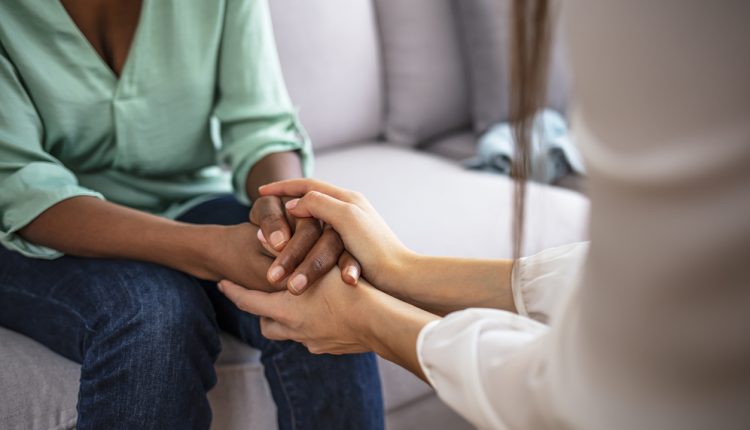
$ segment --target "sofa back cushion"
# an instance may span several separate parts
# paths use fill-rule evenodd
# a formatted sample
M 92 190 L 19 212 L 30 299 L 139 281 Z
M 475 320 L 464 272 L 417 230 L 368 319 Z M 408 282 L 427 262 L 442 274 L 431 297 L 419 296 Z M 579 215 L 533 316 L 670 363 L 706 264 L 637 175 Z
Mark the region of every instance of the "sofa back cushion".
M 457 27 L 451 0 L 374 0 L 377 10 L 384 56 L 386 87 L 386 137 L 389 142 L 407 145 L 414 145 L 442 134 L 468 126 L 470 122 L 468 87 Z
M 482 132 L 495 123 L 508 120 L 509 112 L 510 46 L 510 17 L 512 0 L 455 0 L 456 15 L 463 38 L 463 46 L 466 52 L 467 67 L 470 80 L 472 105 L 471 109 L 476 131 Z M 550 68 L 547 97 L 549 106 L 563 113 L 567 103 L 569 88 L 569 77 L 563 40 L 561 32 L 557 27 L 553 33 L 554 42 L 551 49 Z
M 311 137 L 316 150 L 358 141 L 373 140 L 382 134 L 384 119 L 383 83 L 377 23 L 372 0 L 269 0 L 279 55 L 287 86 L 293 101 L 300 111 L 301 120 Z

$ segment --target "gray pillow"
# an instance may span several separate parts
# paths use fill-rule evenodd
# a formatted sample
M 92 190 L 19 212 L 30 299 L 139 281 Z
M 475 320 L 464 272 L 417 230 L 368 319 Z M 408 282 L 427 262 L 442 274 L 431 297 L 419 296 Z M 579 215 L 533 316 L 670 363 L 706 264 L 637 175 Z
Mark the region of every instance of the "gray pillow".
M 384 88 L 381 67 L 381 54 L 375 13 L 371 0 L 274 0 L 269 2 L 272 15 L 279 55 L 287 86 L 293 101 L 300 109 L 300 116 L 302 123 L 312 139 L 315 150 L 377 139 L 382 133 L 384 122 L 383 112 Z
M 460 38 L 453 12 L 452 0 L 376 0 L 384 60 L 386 84 L 386 137 L 389 142 L 407 145 L 415 145 L 442 134 L 464 127 L 469 128 L 471 123 L 470 119 L 468 85 L 460 43 Z
M 467 71 L 471 84 L 471 108 L 475 131 L 484 132 L 493 124 L 508 120 L 509 110 L 509 96 L 510 20 L 511 0 L 454 0 L 454 4 L 467 60 Z M 561 112 L 565 111 L 568 95 L 569 83 L 564 45 L 559 31 L 555 31 L 548 86 L 548 106 Z

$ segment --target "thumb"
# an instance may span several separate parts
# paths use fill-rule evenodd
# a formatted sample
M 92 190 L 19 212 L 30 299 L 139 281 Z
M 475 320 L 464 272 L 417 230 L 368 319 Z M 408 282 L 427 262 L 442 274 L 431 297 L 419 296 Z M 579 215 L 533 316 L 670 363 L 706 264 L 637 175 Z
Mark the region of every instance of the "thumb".
M 276 319 L 281 309 L 280 295 L 284 292 L 269 293 L 253 290 L 249 290 L 235 283 L 228 280 L 222 280 L 218 285 L 219 290 L 241 310 L 258 316 Z

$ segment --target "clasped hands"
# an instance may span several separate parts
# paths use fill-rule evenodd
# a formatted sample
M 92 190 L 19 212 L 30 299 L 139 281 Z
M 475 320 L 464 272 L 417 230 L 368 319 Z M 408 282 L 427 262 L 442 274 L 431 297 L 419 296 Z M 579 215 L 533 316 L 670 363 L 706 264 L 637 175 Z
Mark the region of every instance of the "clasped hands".
M 398 284 L 399 268 L 412 254 L 401 243 L 366 199 L 360 194 L 310 179 L 300 179 L 273 183 L 260 188 L 261 198 L 257 200 L 251 213 L 251 223 L 258 225 L 257 239 L 268 257 L 274 259 L 267 272 L 267 280 L 272 288 L 247 288 L 227 279 L 219 281 L 219 289 L 242 310 L 260 316 L 262 334 L 271 340 L 292 340 L 302 343 L 313 353 L 352 353 L 373 350 L 372 339 L 368 339 L 367 321 L 380 306 L 395 306 L 406 305 L 386 293 Z

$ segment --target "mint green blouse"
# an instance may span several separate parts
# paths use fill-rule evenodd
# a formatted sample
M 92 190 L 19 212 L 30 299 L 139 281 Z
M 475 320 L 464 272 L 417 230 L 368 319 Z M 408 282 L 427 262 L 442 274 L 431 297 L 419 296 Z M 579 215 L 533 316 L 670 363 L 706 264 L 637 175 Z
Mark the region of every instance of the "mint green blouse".
M 5 247 L 31 257 L 54 258 L 62 253 L 24 241 L 16 232 L 52 205 L 75 196 L 94 196 L 147 212 L 171 217 L 214 195 L 234 191 L 238 199 L 249 204 L 244 184 L 251 167 L 267 154 L 284 151 L 299 151 L 306 175 L 310 173 L 312 159 L 310 143 L 300 125 L 283 82 L 266 0 L 145 0 L 130 52 L 119 78 L 100 57 L 57 0 L 5 0 L 0 3 L 0 241 Z

